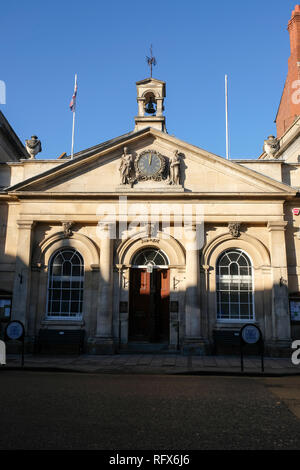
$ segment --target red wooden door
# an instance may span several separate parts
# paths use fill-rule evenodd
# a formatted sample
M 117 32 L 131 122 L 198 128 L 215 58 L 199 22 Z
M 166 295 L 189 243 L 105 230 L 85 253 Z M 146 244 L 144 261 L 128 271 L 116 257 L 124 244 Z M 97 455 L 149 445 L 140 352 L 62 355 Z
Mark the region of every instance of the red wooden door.
M 149 300 L 150 296 L 150 274 L 144 269 L 132 269 L 130 275 L 130 304 L 129 327 L 129 338 L 133 340 L 147 341 L 149 333 L 150 313 L 150 304 Z
M 169 270 L 165 269 L 154 269 L 152 273 L 148 273 L 145 269 L 132 269 L 130 275 L 130 302 L 129 325 L 129 339 L 134 341 L 163 342 L 168 341 L 169 335 L 169 295 L 170 289 L 169 274 Z
M 161 269 L 159 273 L 160 279 L 160 294 L 159 317 L 160 318 L 159 325 L 159 337 L 160 341 L 169 341 L 169 307 L 170 285 L 170 273 L 169 269 Z

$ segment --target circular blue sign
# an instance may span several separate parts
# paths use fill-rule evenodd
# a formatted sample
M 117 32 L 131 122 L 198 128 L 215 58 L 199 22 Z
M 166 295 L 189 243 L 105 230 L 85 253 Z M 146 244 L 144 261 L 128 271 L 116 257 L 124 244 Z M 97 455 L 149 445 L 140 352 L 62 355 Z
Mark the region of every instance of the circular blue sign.
M 24 328 L 23 324 L 19 321 L 10 321 L 12 322 L 8 323 L 6 330 L 6 335 L 9 339 L 16 340 L 22 338 L 24 334 Z
M 253 344 L 257 343 L 260 339 L 261 337 L 261 333 L 258 327 L 254 325 L 249 324 L 244 326 L 241 331 L 241 336 L 245 343 L 249 344 Z

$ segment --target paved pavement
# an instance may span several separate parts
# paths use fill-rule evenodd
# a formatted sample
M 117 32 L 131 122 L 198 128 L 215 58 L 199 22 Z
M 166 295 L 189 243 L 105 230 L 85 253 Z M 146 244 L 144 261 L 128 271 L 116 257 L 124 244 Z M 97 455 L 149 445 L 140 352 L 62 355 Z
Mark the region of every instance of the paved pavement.
M 72 371 L 92 373 L 104 373 L 169 374 L 211 374 L 220 375 L 224 374 L 233 375 L 241 374 L 240 356 L 184 356 L 180 354 L 143 354 L 97 355 L 83 355 L 78 356 L 74 355 L 63 355 L 58 356 L 50 355 L 25 355 L 24 370 L 53 370 Z M 300 365 L 293 365 L 290 358 L 276 358 L 266 357 L 264 360 L 264 375 L 278 376 L 285 375 L 300 375 Z M 244 359 L 244 375 L 262 375 L 261 368 L 261 357 L 249 356 Z M 0 367 L 8 369 L 17 369 L 21 367 L 21 355 L 8 355 L 6 365 Z

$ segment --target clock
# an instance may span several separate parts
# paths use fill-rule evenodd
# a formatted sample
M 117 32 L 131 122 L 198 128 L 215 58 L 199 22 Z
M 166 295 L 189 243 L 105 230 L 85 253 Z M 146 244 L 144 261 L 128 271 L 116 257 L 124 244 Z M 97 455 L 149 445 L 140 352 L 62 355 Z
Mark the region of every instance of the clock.
M 151 179 L 158 180 L 162 178 L 162 174 L 165 167 L 165 161 L 164 157 L 157 152 L 152 150 L 148 150 L 141 153 L 138 157 L 136 161 L 136 167 L 138 178 L 144 180 Z

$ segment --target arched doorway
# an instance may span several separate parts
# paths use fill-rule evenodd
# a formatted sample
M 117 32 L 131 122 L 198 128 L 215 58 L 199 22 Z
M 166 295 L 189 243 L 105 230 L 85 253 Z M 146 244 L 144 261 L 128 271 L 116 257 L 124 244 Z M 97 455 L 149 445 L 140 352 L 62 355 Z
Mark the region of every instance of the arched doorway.
M 155 343 L 167 343 L 169 340 L 169 308 L 170 280 L 168 267 L 169 263 L 167 256 L 160 250 L 156 248 L 149 247 L 138 252 L 133 258 L 130 271 L 130 289 L 129 302 L 130 306 L 129 319 L 129 341 Z

